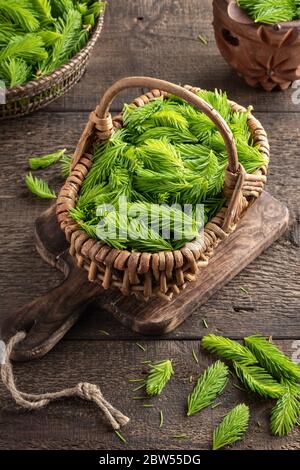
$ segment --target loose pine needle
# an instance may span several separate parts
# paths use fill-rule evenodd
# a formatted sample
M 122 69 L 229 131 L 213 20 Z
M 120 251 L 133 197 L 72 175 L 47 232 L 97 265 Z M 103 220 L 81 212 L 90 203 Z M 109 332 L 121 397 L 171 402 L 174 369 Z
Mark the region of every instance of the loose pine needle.
M 29 160 L 29 165 L 30 169 L 35 170 L 48 167 L 54 163 L 60 160 L 65 153 L 67 149 L 63 149 L 48 155 L 46 155 L 39 157 L 31 157 Z
M 146 390 L 148 395 L 151 396 L 159 395 L 162 391 L 174 373 L 171 360 L 167 360 L 151 365 L 150 366 L 150 370 L 148 376 L 146 380 Z
M 244 388 L 237 384 L 233 383 L 232 385 L 234 385 L 232 386 L 238 390 L 243 391 L 241 392 L 246 392 L 245 388 Z
M 160 419 L 159 424 L 159 428 L 162 428 L 164 423 L 164 417 L 163 412 L 164 411 L 160 410 L 159 415 Z
M 198 364 L 199 364 L 199 360 L 196 353 L 194 349 L 192 350 L 192 354 L 194 361 Z
M 36 177 L 34 177 L 30 172 L 25 178 L 25 182 L 28 189 L 34 194 L 41 198 L 46 199 L 55 199 L 56 195 L 54 191 L 49 187 L 47 183 L 40 178 Z
M 121 442 L 125 443 L 127 442 L 123 435 L 117 430 L 114 430 L 115 433 Z
M 188 397 L 187 416 L 191 416 L 212 404 L 216 398 L 224 389 L 227 383 L 228 379 L 228 369 L 226 365 L 220 361 L 218 361 L 206 369 L 202 375 L 199 378 L 192 392 Z
M 207 322 L 206 319 L 203 318 L 202 321 L 205 328 L 208 329 L 209 327 Z
M 110 333 L 104 330 L 99 330 L 99 333 L 106 336 L 110 336 Z
M 151 398 L 152 397 L 146 396 L 135 396 L 131 398 L 134 400 L 147 400 Z
M 132 391 L 135 392 L 139 390 L 140 390 L 145 387 L 145 381 L 143 384 L 133 389 Z
M 142 406 L 145 408 L 151 408 L 155 406 L 152 404 L 143 404 Z
M 218 402 L 214 404 L 211 406 L 211 409 L 214 409 L 222 405 L 222 402 Z
M 193 379 L 193 377 L 191 374 L 189 377 L 189 383 L 192 383 Z
M 144 353 L 146 350 L 146 348 L 142 345 L 139 343 L 135 343 Z
M 244 404 L 239 404 L 229 412 L 218 426 L 213 433 L 213 450 L 219 449 L 225 446 L 241 440 L 248 428 L 249 419 L 250 415 L 248 406 Z
M 248 290 L 241 286 L 238 288 L 244 293 L 248 295 L 249 294 Z
M 208 43 L 208 41 L 206 37 L 202 34 L 198 34 L 198 39 L 202 44 L 207 45 Z
M 172 438 L 177 439 L 184 439 L 188 438 L 187 434 L 183 433 L 179 434 L 176 434 L 172 436 Z
M 139 382 L 145 382 L 145 379 L 141 378 L 140 379 L 138 378 L 136 379 L 129 379 L 128 381 L 132 383 Z

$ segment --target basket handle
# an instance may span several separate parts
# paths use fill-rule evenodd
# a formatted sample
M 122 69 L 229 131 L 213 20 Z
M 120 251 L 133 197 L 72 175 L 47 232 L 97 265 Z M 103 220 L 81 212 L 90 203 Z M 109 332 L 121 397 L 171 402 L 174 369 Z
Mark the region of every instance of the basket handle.
M 226 147 L 229 161 L 228 168 L 230 172 L 235 174 L 238 172 L 239 168 L 238 156 L 233 134 L 225 120 L 222 117 L 213 107 L 196 94 L 180 86 L 167 81 L 149 77 L 135 76 L 131 77 L 123 78 L 114 83 L 104 94 L 96 110 L 96 114 L 99 119 L 103 119 L 107 117 L 111 104 L 117 95 L 123 90 L 128 88 L 143 87 L 151 89 L 158 89 L 175 95 L 193 105 L 207 115 L 217 127 L 223 137 Z

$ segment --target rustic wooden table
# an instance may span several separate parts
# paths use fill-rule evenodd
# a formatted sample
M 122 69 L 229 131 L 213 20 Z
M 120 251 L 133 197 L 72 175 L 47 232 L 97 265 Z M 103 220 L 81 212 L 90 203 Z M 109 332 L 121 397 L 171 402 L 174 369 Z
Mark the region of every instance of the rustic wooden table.
M 211 0 L 111 0 L 107 9 L 104 29 L 84 78 L 65 96 L 42 111 L 21 119 L 1 123 L 1 176 L 0 199 L 1 237 L 0 253 L 1 279 L 1 320 L 38 295 L 59 284 L 61 275 L 43 262 L 35 251 L 33 240 L 34 219 L 50 204 L 29 194 L 23 183 L 28 155 L 46 153 L 65 146 L 72 152 L 87 118 L 88 112 L 94 108 L 99 97 L 112 82 L 123 76 L 143 74 L 212 89 L 218 87 L 228 91 L 229 97 L 244 105 L 252 104 L 258 117 L 268 131 L 272 150 L 268 189 L 274 196 L 288 205 L 291 213 L 291 228 L 284 236 L 201 308 L 195 309 L 192 316 L 174 332 L 163 338 L 143 338 L 122 327 L 98 306 L 96 299 L 84 316 L 52 352 L 37 362 L 18 364 L 15 368 L 18 384 L 26 391 L 42 391 L 61 388 L 85 380 L 100 384 L 106 397 L 131 417 L 131 423 L 122 431 L 128 443 L 123 445 L 107 427 L 93 406 L 78 400 L 66 400 L 52 405 L 42 411 L 24 412 L 16 407 L 1 386 L 0 433 L 0 448 L 19 449 L 87 449 L 206 449 L 210 447 L 212 430 L 223 414 L 241 400 L 250 404 L 252 413 L 250 429 L 244 441 L 234 446 L 235 449 L 300 449 L 299 427 L 287 438 L 273 438 L 268 431 L 268 417 L 272 404 L 249 396 L 230 385 L 222 397 L 223 405 L 187 419 L 185 415 L 185 400 L 192 387 L 188 379 L 191 374 L 195 378 L 212 359 L 199 351 L 199 366 L 192 358 L 192 349 L 199 350 L 199 338 L 208 331 L 238 339 L 257 332 L 272 336 L 278 345 L 289 354 L 296 353 L 297 341 L 300 337 L 299 304 L 300 287 L 299 224 L 300 170 L 298 150 L 300 106 L 292 103 L 292 91 L 271 94 L 250 88 L 229 68 L 220 55 L 213 39 Z M 141 402 L 132 399 L 133 394 L 128 379 L 147 369 L 140 362 L 147 359 L 157 360 L 172 357 L 177 374 L 152 408 L 143 408 Z M 53 187 L 59 188 L 63 181 L 54 167 L 43 173 Z M 164 411 L 165 425 L 159 430 L 159 409 Z M 179 440 L 171 437 L 180 432 L 187 433 L 187 439 Z M 197 38 L 199 32 L 209 39 L 205 46 Z M 136 345 L 137 341 L 145 346 L 145 353 Z M 122 101 L 134 96 L 123 94 Z M 209 329 L 204 328 L 203 317 L 207 322 Z M 122 104 L 115 102 L 115 111 Z M 106 330 L 110 336 L 103 335 L 102 330 Z

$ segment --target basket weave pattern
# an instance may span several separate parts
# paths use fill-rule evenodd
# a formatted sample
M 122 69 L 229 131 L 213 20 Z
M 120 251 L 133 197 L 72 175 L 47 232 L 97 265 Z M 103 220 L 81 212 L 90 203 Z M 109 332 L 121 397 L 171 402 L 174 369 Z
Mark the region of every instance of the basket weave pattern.
M 92 165 L 91 145 L 108 139 L 114 130 L 123 126 L 122 113 L 112 119 L 108 111 L 109 106 L 116 93 L 127 87 L 161 85 L 159 89 L 155 89 L 135 99 L 133 105 L 142 106 L 153 98 L 167 94 L 165 90 L 172 92 L 174 86 L 178 96 L 201 101 L 195 94 L 201 89 L 189 86 L 181 87 L 160 80 L 138 77 L 134 77 L 121 80 L 108 90 L 99 106 L 91 113 L 86 127 L 81 137 L 74 155 L 72 171 L 61 190 L 57 202 L 57 215 L 58 221 L 70 244 L 70 252 L 76 259 L 78 265 L 88 271 L 88 279 L 99 283 L 105 288 L 119 288 L 124 295 L 134 294 L 141 299 L 148 299 L 154 296 L 169 300 L 187 286 L 187 282 L 196 280 L 198 271 L 206 267 L 216 247 L 234 231 L 238 222 L 248 208 L 255 202 L 262 192 L 266 181 L 267 165 L 261 168 L 253 174 L 247 174 L 241 165 L 236 161 L 237 165 L 234 171 L 228 166 L 226 170 L 224 188 L 223 192 L 227 199 L 227 203 L 212 220 L 205 225 L 203 238 L 186 243 L 180 250 L 154 253 L 141 253 L 113 248 L 102 242 L 92 238 L 69 216 L 68 211 L 75 206 L 82 184 Z M 260 144 L 260 150 L 269 160 L 269 146 L 266 133 L 261 124 L 250 113 L 248 123 L 254 141 Z M 209 114 L 227 129 L 223 133 L 227 138 L 233 154 L 236 150 L 231 131 L 218 113 L 204 102 Z M 233 102 L 229 102 L 234 111 L 245 112 L 246 109 Z
M 80 80 L 84 73 L 89 59 L 96 42 L 100 35 L 103 26 L 104 14 L 100 14 L 93 32 L 86 46 L 79 51 L 72 59 L 48 75 L 31 81 L 24 85 L 16 86 L 7 90 L 6 95 L 6 103 L 0 106 L 0 119 L 5 119 L 11 117 L 16 117 L 28 114 L 41 108 L 52 102 L 64 94 L 74 85 Z

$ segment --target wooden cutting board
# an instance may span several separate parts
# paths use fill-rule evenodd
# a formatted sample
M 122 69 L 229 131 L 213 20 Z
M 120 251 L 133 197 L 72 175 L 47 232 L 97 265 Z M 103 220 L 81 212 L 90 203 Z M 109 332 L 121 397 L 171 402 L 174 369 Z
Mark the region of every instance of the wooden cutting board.
M 92 299 L 99 296 L 102 308 L 109 312 L 124 325 L 142 334 L 164 334 L 173 330 L 180 324 L 194 311 L 206 302 L 214 293 L 235 276 L 284 233 L 288 225 L 289 216 L 287 207 L 265 192 L 246 214 L 235 231 L 216 251 L 208 266 L 202 270 L 196 282 L 192 282 L 180 295 L 170 302 L 165 302 L 155 299 L 148 302 L 140 302 L 132 296 L 124 297 L 119 291 L 105 290 L 97 284 L 88 281 L 86 271 L 77 267 L 68 252 L 68 244 L 57 223 L 55 212 L 55 205 L 51 207 L 35 221 L 35 237 L 37 250 L 43 259 L 52 266 L 64 273 L 65 279 L 60 286 L 48 292 L 9 317 L 3 325 L 1 337 L 7 339 L 20 330 L 27 330 L 27 335 L 24 341 L 17 346 L 14 355 L 14 360 L 28 360 L 42 356 L 52 349 L 83 313 Z

